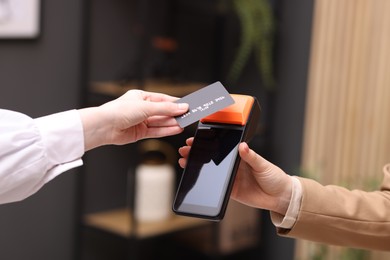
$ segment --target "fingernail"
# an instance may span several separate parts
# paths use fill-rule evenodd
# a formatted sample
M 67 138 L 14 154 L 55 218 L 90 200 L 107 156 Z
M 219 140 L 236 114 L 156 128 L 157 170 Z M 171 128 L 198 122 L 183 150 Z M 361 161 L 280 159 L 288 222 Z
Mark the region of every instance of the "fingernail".
M 186 103 L 180 103 L 179 102 L 178 107 L 180 110 L 188 109 L 189 105 Z
M 242 142 L 244 151 L 247 153 L 249 152 L 249 147 L 247 143 L 246 142 Z

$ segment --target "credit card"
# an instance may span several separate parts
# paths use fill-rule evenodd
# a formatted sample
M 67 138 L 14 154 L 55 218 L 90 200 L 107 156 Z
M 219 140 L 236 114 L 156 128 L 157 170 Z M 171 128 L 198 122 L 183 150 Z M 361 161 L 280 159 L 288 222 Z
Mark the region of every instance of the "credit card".
M 189 103 L 189 110 L 184 114 L 175 118 L 179 125 L 183 128 L 196 122 L 200 120 L 200 119 L 216 112 L 235 103 L 234 99 L 230 95 L 223 85 L 218 81 L 192 93 L 185 96 L 174 102 L 179 103 Z

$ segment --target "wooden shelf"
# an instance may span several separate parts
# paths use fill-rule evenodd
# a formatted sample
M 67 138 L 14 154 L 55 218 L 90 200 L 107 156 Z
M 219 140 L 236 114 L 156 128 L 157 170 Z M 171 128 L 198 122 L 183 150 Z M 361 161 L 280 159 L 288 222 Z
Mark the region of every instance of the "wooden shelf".
M 179 216 L 173 215 L 168 219 L 164 221 L 153 222 L 137 223 L 136 227 L 132 226 L 132 215 L 130 209 L 122 208 L 103 212 L 89 214 L 84 217 L 84 223 L 88 226 L 96 228 L 110 232 L 123 237 L 129 237 L 133 235 L 137 238 L 142 239 L 168 233 L 205 225 L 210 225 L 210 221 L 199 219 Z
M 129 83 L 122 83 L 113 81 L 103 82 L 92 82 L 90 85 L 90 92 L 92 93 L 114 97 L 118 97 L 125 93 L 129 90 L 134 89 L 141 89 L 147 91 L 154 92 L 158 92 L 178 97 L 181 97 L 193 92 L 208 85 L 210 83 L 182 82 L 176 82 L 168 80 L 147 80 L 142 83 L 143 84 L 127 82 Z

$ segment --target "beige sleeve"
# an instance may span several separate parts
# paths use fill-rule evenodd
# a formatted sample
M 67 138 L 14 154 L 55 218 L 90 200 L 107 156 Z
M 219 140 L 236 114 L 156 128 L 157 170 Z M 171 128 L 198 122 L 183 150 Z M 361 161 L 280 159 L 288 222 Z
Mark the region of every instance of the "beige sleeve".
M 278 234 L 285 236 L 304 239 L 322 243 L 344 246 L 370 249 L 375 250 L 390 250 L 390 164 L 384 167 L 384 178 L 380 190 L 371 192 L 367 192 L 360 190 L 349 190 L 339 186 L 332 185 L 324 186 L 312 180 L 303 178 L 298 178 L 302 186 L 302 200 L 300 209 L 295 223 L 291 229 L 278 228 Z

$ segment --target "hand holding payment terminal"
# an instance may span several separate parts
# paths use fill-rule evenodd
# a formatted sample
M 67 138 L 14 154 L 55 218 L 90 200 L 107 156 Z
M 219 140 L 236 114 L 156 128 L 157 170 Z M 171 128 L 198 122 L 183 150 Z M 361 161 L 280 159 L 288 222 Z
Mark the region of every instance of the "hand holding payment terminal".
M 238 146 L 242 141 L 249 142 L 255 134 L 257 129 L 260 113 L 260 107 L 256 98 L 251 96 L 246 95 L 230 94 L 236 103 L 217 112 L 203 118 L 199 122 L 194 136 L 194 140 L 188 158 L 173 204 L 173 210 L 176 214 L 201 218 L 217 221 L 223 219 L 230 196 L 231 191 L 240 160 L 238 152 Z

